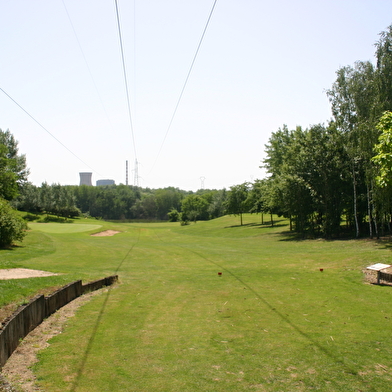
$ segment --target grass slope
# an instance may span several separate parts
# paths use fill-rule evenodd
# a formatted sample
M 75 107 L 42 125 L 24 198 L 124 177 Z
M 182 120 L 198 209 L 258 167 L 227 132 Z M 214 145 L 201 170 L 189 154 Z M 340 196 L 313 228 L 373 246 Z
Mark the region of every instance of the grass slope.
M 288 223 L 280 220 L 274 228 L 259 225 L 257 216 L 245 216 L 244 226 L 238 226 L 238 218 L 226 217 L 183 227 L 174 223 L 122 224 L 102 222 L 102 228 L 122 231 L 113 237 L 90 237 L 91 231 L 62 233 L 54 231 L 43 233 L 34 228 L 23 247 L 9 251 L 13 265 L 64 273 L 61 279 L 92 279 L 115 273 L 120 275 L 120 284 L 85 305 L 69 323 L 64 332 L 50 341 L 50 347 L 42 352 L 35 370 L 44 391 L 310 391 L 389 391 L 392 379 L 391 288 L 365 284 L 362 271 L 368 264 L 390 261 L 390 247 L 374 241 L 296 241 L 286 232 Z M 59 283 L 52 277 L 45 283 Z

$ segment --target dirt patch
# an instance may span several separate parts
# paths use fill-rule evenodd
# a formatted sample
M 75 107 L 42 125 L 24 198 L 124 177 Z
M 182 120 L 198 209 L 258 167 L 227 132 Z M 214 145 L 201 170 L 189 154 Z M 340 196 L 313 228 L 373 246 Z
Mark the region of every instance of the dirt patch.
M 99 233 L 91 234 L 91 236 L 112 236 L 116 234 L 120 233 L 120 231 L 108 230 L 100 232 Z
M 1 374 L 5 381 L 4 387 L 12 388 L 13 387 L 24 392 L 29 392 L 42 391 L 36 384 L 36 379 L 30 368 L 33 364 L 37 362 L 37 352 L 49 346 L 48 340 L 62 332 L 67 321 L 70 317 L 74 316 L 77 309 L 91 299 L 94 295 L 98 295 L 108 290 L 108 289 L 99 290 L 89 293 L 77 298 L 58 310 L 58 311 L 44 321 L 30 333 L 24 339 L 8 360 L 2 369 Z M 14 389 L 4 389 L 3 390 L 11 391 Z M 2 386 L 0 382 L 0 391 L 2 391 Z
M 58 274 L 53 273 L 45 271 L 27 269 L 23 268 L 13 268 L 11 269 L 0 269 L 0 280 L 17 279 L 29 278 L 36 277 L 44 277 L 58 275 Z

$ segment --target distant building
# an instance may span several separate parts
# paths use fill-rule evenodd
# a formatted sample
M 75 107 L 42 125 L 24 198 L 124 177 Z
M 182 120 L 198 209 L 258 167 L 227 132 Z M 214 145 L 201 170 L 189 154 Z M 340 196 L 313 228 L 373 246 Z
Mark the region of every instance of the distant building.
M 115 181 L 110 179 L 104 179 L 100 180 L 97 180 L 96 182 L 96 186 L 100 186 L 115 185 Z
M 80 177 L 80 185 L 85 185 L 92 186 L 92 173 L 90 172 L 81 172 L 79 173 Z

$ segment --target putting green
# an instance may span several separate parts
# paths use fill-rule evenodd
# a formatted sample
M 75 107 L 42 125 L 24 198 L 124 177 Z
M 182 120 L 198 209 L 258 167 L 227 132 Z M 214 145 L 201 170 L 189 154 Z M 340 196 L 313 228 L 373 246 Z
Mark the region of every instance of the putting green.
M 48 233 L 72 233 L 89 231 L 98 229 L 103 225 L 89 224 L 78 224 L 56 223 L 29 223 L 29 228 L 43 232 Z

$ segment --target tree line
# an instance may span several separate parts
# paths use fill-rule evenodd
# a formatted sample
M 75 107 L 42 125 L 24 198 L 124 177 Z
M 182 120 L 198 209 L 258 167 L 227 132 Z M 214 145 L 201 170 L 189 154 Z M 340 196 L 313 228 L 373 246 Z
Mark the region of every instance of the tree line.
M 57 184 L 50 185 L 45 183 L 38 187 L 30 183 L 26 183 L 19 189 L 19 196 L 11 202 L 16 209 L 32 213 L 45 213 L 67 218 L 71 218 L 81 215 L 110 220 L 158 220 L 185 221 L 205 220 L 222 216 L 225 212 L 224 203 L 226 194 L 226 190 L 200 190 L 196 192 L 186 191 L 171 187 L 155 189 L 124 185 L 95 186 L 64 186 Z
M 267 183 L 263 180 L 257 180 L 252 184 L 247 182 L 242 184 L 219 190 L 201 189 L 195 192 L 172 187 L 153 189 L 126 185 L 90 186 L 63 186 L 59 184 L 50 184 L 44 183 L 38 187 L 26 181 L 20 188 L 18 197 L 12 200 L 12 206 L 16 209 L 34 214 L 43 213 L 65 218 L 74 218 L 82 215 L 86 217 L 109 220 L 152 220 L 157 221 L 168 220 L 174 222 L 179 221 L 185 224 L 192 222 L 217 218 L 227 214 L 239 215 L 242 226 L 242 213 L 263 213 L 272 211 L 265 199 Z

